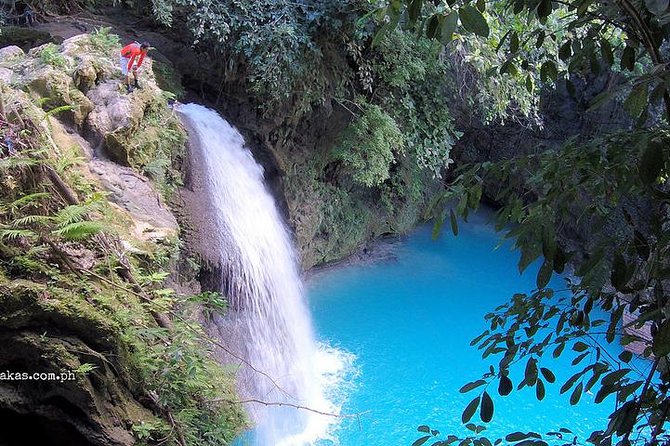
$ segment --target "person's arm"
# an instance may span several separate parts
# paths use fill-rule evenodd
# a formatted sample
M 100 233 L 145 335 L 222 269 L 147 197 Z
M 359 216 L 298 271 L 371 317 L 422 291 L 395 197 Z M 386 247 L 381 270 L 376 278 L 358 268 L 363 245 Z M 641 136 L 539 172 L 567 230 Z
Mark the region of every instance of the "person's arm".
M 138 58 L 137 68 L 140 68 L 146 55 L 146 53 L 145 52 L 141 52 L 140 55 L 139 60 Z
M 133 54 L 131 58 L 129 60 L 127 67 L 128 72 L 130 72 L 132 68 L 134 60 L 135 60 L 136 56 L 136 54 Z

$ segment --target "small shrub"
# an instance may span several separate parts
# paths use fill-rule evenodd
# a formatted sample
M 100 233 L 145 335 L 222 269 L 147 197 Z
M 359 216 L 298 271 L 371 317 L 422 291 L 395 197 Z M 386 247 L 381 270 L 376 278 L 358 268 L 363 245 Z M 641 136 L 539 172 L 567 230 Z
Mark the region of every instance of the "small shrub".
M 50 65 L 59 68 L 67 68 L 67 61 L 64 56 L 60 54 L 59 47 L 52 43 L 48 43 L 42 48 L 39 53 L 39 57 L 40 61 L 46 65 Z
M 356 182 L 369 187 L 377 186 L 389 178 L 389 170 L 395 159 L 394 154 L 404 152 L 404 138 L 395 121 L 378 106 L 374 105 L 366 105 L 363 114 L 344 131 L 340 144 L 335 149 L 335 158 L 341 160 L 351 172 L 353 178 Z
M 97 28 L 94 32 L 90 34 L 90 40 L 91 44 L 95 49 L 106 53 L 110 52 L 115 48 L 120 45 L 120 40 L 118 35 L 110 33 L 111 29 L 110 27 L 100 27 L 102 28 Z

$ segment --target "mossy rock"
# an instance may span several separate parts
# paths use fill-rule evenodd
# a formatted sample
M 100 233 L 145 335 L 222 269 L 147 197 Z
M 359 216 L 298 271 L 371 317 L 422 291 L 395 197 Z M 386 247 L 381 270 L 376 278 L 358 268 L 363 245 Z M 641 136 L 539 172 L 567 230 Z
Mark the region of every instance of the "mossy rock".
M 131 426 L 145 422 L 156 422 L 156 417 L 139 403 L 123 384 L 127 380 L 116 372 L 122 368 L 113 357 L 109 358 L 78 338 L 25 329 L 0 333 L 0 368 L 16 373 L 24 373 L 28 376 L 51 376 L 56 379 L 0 381 L 0 410 L 4 421 L 13 420 L 12 428 L 3 430 L 3 440 L 20 436 L 13 444 L 55 444 L 109 446 L 131 446 L 137 443 L 130 431 Z
M 55 37 L 46 32 L 37 30 L 32 28 L 12 26 L 5 26 L 0 29 L 0 47 L 15 45 L 27 51 L 34 47 L 36 47 L 48 43 L 62 43 L 63 39 L 59 37 Z
M 0 285 L 0 308 L 4 309 L 0 315 L 0 328 L 15 330 L 27 327 L 39 327 L 47 331 L 55 331 L 76 336 L 89 344 L 107 350 L 113 350 L 118 342 L 120 328 L 103 313 L 82 297 L 66 290 L 50 287 L 24 280 L 16 280 L 6 284 Z
M 44 67 L 37 71 L 32 73 L 27 83 L 27 89 L 32 93 L 45 99 L 42 105 L 45 111 L 52 110 L 59 107 L 72 107 L 59 113 L 59 116 L 79 127 L 81 127 L 89 113 L 93 110 L 94 105 L 81 91 L 76 88 L 72 77 L 65 73 L 57 70 L 52 67 Z

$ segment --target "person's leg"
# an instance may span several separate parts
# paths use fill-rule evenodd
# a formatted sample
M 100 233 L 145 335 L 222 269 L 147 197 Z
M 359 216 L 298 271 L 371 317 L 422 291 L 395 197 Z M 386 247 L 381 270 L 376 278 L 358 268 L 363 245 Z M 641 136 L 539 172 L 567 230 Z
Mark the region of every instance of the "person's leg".
M 139 81 L 138 83 L 138 78 L 137 69 L 135 69 L 134 71 L 133 69 L 134 85 L 136 88 L 140 88 Z
M 131 90 L 130 78 L 130 74 L 127 67 L 129 61 L 130 60 L 122 56 L 120 56 L 120 60 L 119 61 L 122 74 L 124 76 L 125 80 L 125 85 L 128 92 L 132 91 Z

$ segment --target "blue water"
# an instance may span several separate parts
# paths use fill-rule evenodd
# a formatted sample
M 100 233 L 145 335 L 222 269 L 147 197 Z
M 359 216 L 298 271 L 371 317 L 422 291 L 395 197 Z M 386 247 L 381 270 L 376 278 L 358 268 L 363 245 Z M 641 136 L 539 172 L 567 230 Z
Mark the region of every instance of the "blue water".
M 517 269 L 518 253 L 505 246 L 498 248 L 499 236 L 479 215 L 469 224 L 461 223 L 458 238 L 444 231 L 438 240 L 432 240 L 430 226 L 422 227 L 392 248 L 396 258 L 375 263 L 331 268 L 316 274 L 308 283 L 309 301 L 320 341 L 356 356 L 345 385 L 340 386 L 341 395 L 332 398 L 345 398 L 342 414 L 364 413 L 359 418 L 342 419 L 335 431 L 336 440 L 323 443 L 345 446 L 409 445 L 421 435 L 416 430 L 418 425 L 427 424 L 443 433 L 468 434 L 461 422 L 461 412 L 479 390 L 460 395 L 459 389 L 463 384 L 480 378 L 490 365 L 497 366 L 498 358 L 492 357 L 482 360 L 480 352 L 468 343 L 487 327 L 483 316 L 517 292 L 530 292 L 534 287 L 538 264 L 534 264 L 521 276 Z M 611 398 L 598 405 L 593 403 L 594 394 L 584 394 L 578 406 L 569 405 L 569 394 L 559 395 L 559 387 L 571 374 L 570 362 L 574 356 L 568 347 L 559 362 L 549 357 L 541 359 L 540 366 L 551 368 L 557 375 L 557 384 L 547 384 L 547 398 L 537 402 L 534 388 L 526 388 L 507 397 L 497 396 L 497 380 L 489 392 L 494 397 L 495 409 L 493 421 L 488 426 L 487 434 L 493 439 L 513 431 L 545 432 L 563 427 L 571 428 L 583 443 L 592 430 L 605 427 L 614 402 Z M 551 286 L 564 289 L 563 278 L 553 278 Z M 521 379 L 522 369 L 511 375 L 516 387 Z M 611 352 L 618 355 L 620 348 L 612 345 Z M 478 413 L 472 419 L 480 425 Z

